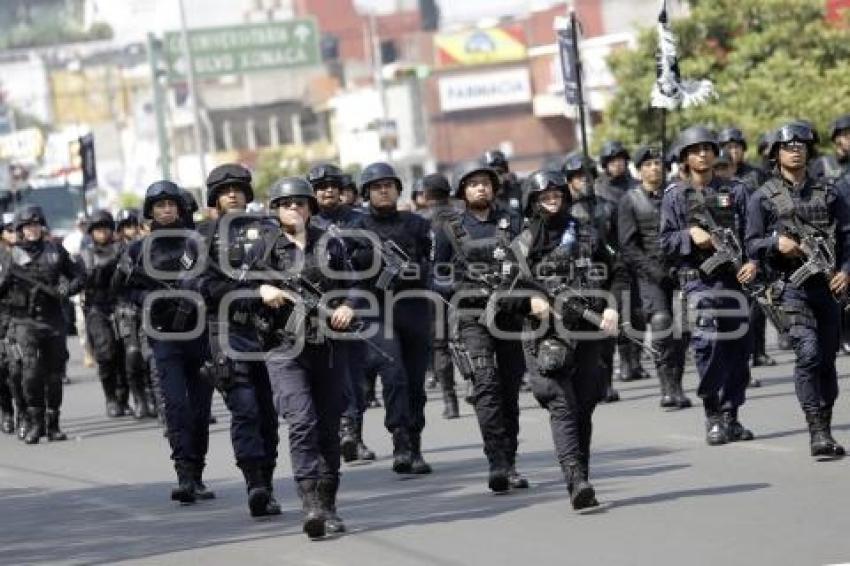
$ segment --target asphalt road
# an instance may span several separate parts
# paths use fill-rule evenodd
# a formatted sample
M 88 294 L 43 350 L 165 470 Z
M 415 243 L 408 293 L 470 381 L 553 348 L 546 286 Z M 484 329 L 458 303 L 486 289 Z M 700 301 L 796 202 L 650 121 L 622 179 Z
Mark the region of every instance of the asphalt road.
M 776 367 L 755 370 L 765 386 L 751 391 L 740 417 L 759 437 L 751 442 L 709 448 L 704 442 L 701 408 L 669 413 L 658 409 L 656 380 L 619 384 L 623 400 L 596 410 L 591 476 L 603 506 L 580 515 L 572 510 L 553 453 L 546 413 L 523 393 L 519 466 L 532 480 L 532 489 L 496 496 L 486 489 L 486 466 L 479 433 L 470 406 L 462 406 L 462 419 L 444 421 L 438 391 L 431 392 L 423 444 L 434 475 L 403 480 L 389 470 L 390 439 L 382 428 L 383 409 L 372 409 L 366 414 L 366 442 L 380 454 L 375 464 L 344 467 L 339 509 L 351 532 L 335 539 L 310 543 L 300 531 L 300 513 L 287 457 L 281 457 L 276 477 L 276 492 L 284 508 L 283 516 L 255 521 L 248 514 L 241 476 L 234 464 L 228 433 L 229 416 L 217 396 L 214 409 L 220 423 L 213 426 L 206 482 L 219 498 L 182 508 L 168 500 L 174 479 L 166 442 L 155 422 L 105 418 L 101 391 L 93 370 L 81 367 L 77 342 L 72 341 L 71 385 L 66 387 L 63 421 L 69 442 L 26 446 L 9 436 L 0 437 L 0 564 L 136 564 L 413 565 L 621 564 L 684 565 L 818 565 L 850 562 L 850 461 L 817 463 L 808 454 L 808 435 L 792 389 L 790 352 L 772 352 L 781 363 Z M 844 395 L 837 405 L 834 430 L 839 440 L 850 446 L 850 403 Z M 838 359 L 842 386 L 847 387 L 850 358 Z M 691 370 L 685 378 L 691 394 L 696 380 Z M 284 426 L 281 454 L 287 454 Z

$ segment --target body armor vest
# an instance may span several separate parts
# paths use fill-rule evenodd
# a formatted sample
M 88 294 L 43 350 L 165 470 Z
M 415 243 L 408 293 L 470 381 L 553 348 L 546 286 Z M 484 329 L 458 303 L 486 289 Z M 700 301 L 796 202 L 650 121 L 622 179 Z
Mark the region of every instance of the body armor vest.
M 659 230 L 661 198 L 660 194 L 651 197 L 643 188 L 637 188 L 629 193 L 625 198 L 631 198 L 633 209 L 638 229 L 641 246 L 648 256 L 660 256 Z
M 94 245 L 81 250 L 80 255 L 85 268 L 87 280 L 87 287 L 85 293 L 85 303 L 88 305 L 108 303 L 112 302 L 110 288 L 111 278 L 120 256 L 121 248 L 116 242 L 104 246 Z
M 737 232 L 737 224 L 735 196 L 727 185 L 723 185 L 716 190 L 706 189 L 702 191 L 691 188 L 686 189 L 687 214 L 689 223 L 698 225 L 708 229 L 707 225 L 711 219 L 718 227 L 731 229 Z

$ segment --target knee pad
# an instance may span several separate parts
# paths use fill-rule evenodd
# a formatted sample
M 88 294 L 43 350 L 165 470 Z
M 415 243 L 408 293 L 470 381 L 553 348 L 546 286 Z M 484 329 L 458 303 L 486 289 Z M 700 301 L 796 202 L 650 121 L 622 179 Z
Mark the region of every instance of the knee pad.
M 649 321 L 652 331 L 657 332 L 666 330 L 670 328 L 672 323 L 672 317 L 670 313 L 666 311 L 662 311 L 660 312 L 653 313 Z

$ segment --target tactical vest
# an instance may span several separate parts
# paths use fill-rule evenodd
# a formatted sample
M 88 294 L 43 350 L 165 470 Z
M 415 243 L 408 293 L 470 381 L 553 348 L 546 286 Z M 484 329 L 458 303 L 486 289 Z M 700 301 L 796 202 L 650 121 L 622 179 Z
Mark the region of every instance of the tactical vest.
M 53 242 L 46 241 L 41 252 L 34 258 L 22 248 L 18 246 L 14 247 L 12 253 L 12 260 L 18 268 L 25 272 L 32 278 L 46 285 L 51 286 L 58 284 L 60 275 L 59 270 L 59 265 L 61 258 L 60 253 L 56 246 Z
M 593 199 L 583 198 L 571 204 L 570 215 L 578 221 L 576 233 L 578 242 L 578 256 L 585 258 L 590 258 L 598 252 L 604 244 L 603 239 L 604 227 L 608 220 L 603 207 L 597 206 Z
M 630 192 L 626 197 L 631 199 L 633 205 L 633 209 L 638 229 L 641 246 L 647 255 L 654 256 L 660 255 L 659 232 L 661 197 L 652 197 L 642 188 L 637 188 Z
M 790 191 L 783 181 L 777 178 L 773 178 L 760 189 L 767 198 L 780 225 L 784 226 L 793 224 L 796 217 L 807 224 L 831 234 L 834 226 L 830 218 L 827 199 L 830 189 L 825 185 L 818 183 L 811 185 L 809 197 L 805 200 L 801 200 L 801 191 Z
M 90 305 L 97 303 L 108 303 L 112 301 L 110 289 L 111 277 L 120 256 L 120 245 L 115 243 L 104 246 L 95 245 L 84 248 L 80 253 L 85 269 L 87 278 L 89 279 L 85 293 L 85 304 Z
M 691 188 L 686 189 L 686 206 L 688 222 L 706 228 L 707 221 L 712 219 L 718 227 L 730 229 L 737 231 L 737 224 L 735 196 L 728 185 L 723 185 L 717 189 L 707 193 L 707 190 L 698 190 Z M 706 215 L 710 216 L 707 220 Z

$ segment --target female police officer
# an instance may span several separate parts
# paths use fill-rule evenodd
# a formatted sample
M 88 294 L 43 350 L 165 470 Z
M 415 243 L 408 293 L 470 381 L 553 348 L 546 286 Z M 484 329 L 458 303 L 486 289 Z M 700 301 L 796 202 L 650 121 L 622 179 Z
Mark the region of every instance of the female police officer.
M 343 331 L 349 327 L 354 315 L 352 299 L 346 295 L 330 301 L 327 320 L 303 308 L 309 301 L 308 293 L 321 294 L 341 288 L 345 282 L 331 278 L 332 270 L 343 271 L 347 263 L 342 242 L 334 238 L 323 237 L 326 233 L 310 224 L 310 214 L 316 210 L 317 205 L 312 188 L 305 179 L 292 177 L 280 180 L 271 188 L 269 208 L 275 212 L 281 224 L 280 232 L 265 237 L 252 253 L 254 268 L 266 271 L 257 282 L 263 303 L 271 309 L 270 330 L 264 334 L 265 345 L 270 351 L 266 361 L 278 413 L 285 418 L 289 426 L 289 443 L 293 471 L 305 514 L 303 528 L 308 537 L 315 538 L 346 530 L 336 511 L 336 496 L 339 484 L 340 451 L 339 434 L 340 419 L 344 405 L 343 384 L 339 378 L 337 365 L 346 361 L 334 348 L 333 341 L 329 339 L 326 324 L 334 331 Z M 303 324 L 287 326 L 291 317 L 304 318 Z M 300 290 L 303 296 L 294 295 Z
M 539 403 L 548 410 L 556 454 L 563 471 L 573 507 L 577 510 L 598 505 L 593 488 L 588 480 L 593 411 L 604 393 L 605 383 L 600 362 L 604 336 L 598 332 L 600 328 L 610 335 L 616 335 L 618 323 L 617 307 L 606 306 L 600 294 L 584 294 L 588 290 L 598 289 L 612 279 L 607 273 L 609 266 L 594 275 L 594 268 L 604 256 L 600 236 L 593 228 L 570 216 L 567 211 L 567 181 L 561 172 L 537 171 L 528 178 L 525 184 L 529 202 L 530 222 L 519 238 L 529 245 L 528 265 L 538 287 L 547 290 L 548 297 L 535 296 L 530 299 L 530 313 L 526 329 L 536 332 L 532 349 L 538 370 L 532 373 L 532 392 Z M 584 331 L 580 337 L 575 331 Z

